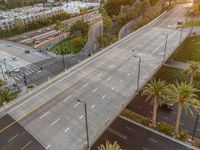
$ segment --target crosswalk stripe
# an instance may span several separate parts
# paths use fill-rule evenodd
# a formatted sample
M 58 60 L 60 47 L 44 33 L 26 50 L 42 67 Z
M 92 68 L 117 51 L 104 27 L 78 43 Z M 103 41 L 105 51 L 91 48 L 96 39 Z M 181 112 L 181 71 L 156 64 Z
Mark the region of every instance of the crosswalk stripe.
M 17 77 L 13 77 L 17 80 L 21 80 Z

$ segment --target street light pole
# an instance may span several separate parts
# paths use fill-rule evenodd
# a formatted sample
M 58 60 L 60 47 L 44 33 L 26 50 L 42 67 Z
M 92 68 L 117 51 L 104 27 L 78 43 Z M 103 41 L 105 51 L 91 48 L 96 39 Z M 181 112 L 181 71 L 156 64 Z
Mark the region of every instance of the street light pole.
M 166 57 L 167 46 L 168 40 L 168 34 L 165 33 L 161 34 L 166 36 L 165 46 L 164 49 L 163 62 L 164 64 Z
M 1 66 L 1 71 L 4 81 L 5 83 L 6 81 L 6 80 L 3 70 L 2 66 L 3 67 L 1 64 L 0 68 Z
M 4 59 L 3 60 L 5 68 L 5 72 L 9 73 L 8 72 L 6 62 L 6 58 Z
M 89 150 L 89 138 L 88 125 L 87 112 L 87 106 L 86 102 L 79 99 L 78 98 L 77 102 L 80 102 L 84 104 L 85 116 L 85 121 L 86 127 L 85 125 L 86 129 L 86 133 L 87 141 L 86 149 Z
M 140 79 L 141 65 L 141 57 L 137 56 L 134 55 L 135 58 L 138 58 L 138 72 L 137 85 L 137 93 L 139 93 L 139 85 Z
M 181 31 L 179 44 L 180 45 L 182 40 L 183 28 L 183 24 L 181 27 Z
M 197 116 L 194 128 L 192 136 L 192 141 L 194 138 L 195 134 L 198 122 L 199 118 L 199 113 L 197 113 Z

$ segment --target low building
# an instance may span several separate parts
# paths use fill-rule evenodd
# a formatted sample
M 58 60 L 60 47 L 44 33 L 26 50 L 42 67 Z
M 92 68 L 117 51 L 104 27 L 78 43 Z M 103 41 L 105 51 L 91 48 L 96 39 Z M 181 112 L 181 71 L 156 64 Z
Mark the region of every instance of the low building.
M 32 22 L 37 20 L 40 18 L 44 17 L 46 18 L 51 17 L 54 15 L 55 15 L 59 14 L 63 12 L 63 8 L 62 6 L 54 7 L 43 7 L 43 5 L 38 5 L 34 6 L 31 6 L 20 8 L 13 9 L 8 11 L 0 12 L 0 28 L 3 29 L 10 29 L 16 26 L 16 24 L 20 22 L 22 26 Z
M 84 8 L 90 8 L 90 7 L 94 8 L 98 8 L 100 4 L 99 2 L 97 3 L 86 2 L 76 1 L 71 1 L 67 3 L 62 3 L 62 5 L 61 6 L 51 7 L 52 6 L 46 7 L 45 8 L 43 4 L 37 4 L 33 6 L 29 6 L 20 8 L 12 9 L 8 11 L 0 11 L 0 29 L 11 29 L 17 25 L 18 26 L 23 26 L 28 24 L 41 18 L 45 17 L 45 18 L 62 13 L 62 12 L 66 12 L 71 14 L 80 13 L 80 10 Z

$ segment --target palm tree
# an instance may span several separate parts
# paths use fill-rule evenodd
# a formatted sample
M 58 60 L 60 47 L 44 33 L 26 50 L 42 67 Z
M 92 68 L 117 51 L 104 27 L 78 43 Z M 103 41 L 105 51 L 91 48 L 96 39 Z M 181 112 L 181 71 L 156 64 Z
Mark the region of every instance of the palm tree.
M 188 61 L 188 65 L 186 69 L 184 69 L 188 72 L 189 80 L 189 84 L 192 84 L 193 82 L 194 77 L 196 74 L 196 73 L 200 71 L 200 63 L 195 61 Z
M 144 95 L 148 96 L 147 100 L 152 100 L 153 106 L 152 124 L 152 127 L 155 128 L 156 126 L 157 110 L 159 105 L 163 104 L 165 101 L 166 103 L 165 99 L 167 95 L 168 91 L 168 86 L 166 82 L 159 79 L 158 81 L 154 80 L 151 80 L 144 88 L 142 92 L 142 95 Z
M 178 83 L 178 81 L 175 85 L 171 85 L 170 88 L 170 94 L 171 100 L 172 100 L 176 103 L 178 103 L 178 108 L 176 121 L 175 132 L 176 138 L 178 135 L 179 129 L 181 116 L 182 112 L 183 109 L 188 110 L 192 115 L 193 113 L 191 109 L 191 108 L 193 105 L 193 103 L 194 99 L 198 96 L 194 93 L 198 91 L 197 89 L 193 87 L 193 85 L 185 83 L 186 82 Z
M 98 148 L 98 150 L 122 150 L 118 144 L 116 143 L 118 142 L 114 142 L 112 145 L 109 141 L 106 141 L 106 145 L 102 145 L 102 143 Z
M 16 93 L 11 91 L 10 89 L 3 87 L 1 88 L 0 89 L 0 100 L 3 104 L 3 102 L 8 102 L 16 97 Z

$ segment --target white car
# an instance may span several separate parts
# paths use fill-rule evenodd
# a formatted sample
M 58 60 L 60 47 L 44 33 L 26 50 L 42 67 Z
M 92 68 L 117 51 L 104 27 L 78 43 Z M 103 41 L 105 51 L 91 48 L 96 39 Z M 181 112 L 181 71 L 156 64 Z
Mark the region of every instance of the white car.
M 12 71 L 16 73 L 19 73 L 21 71 L 17 68 L 14 68 Z

